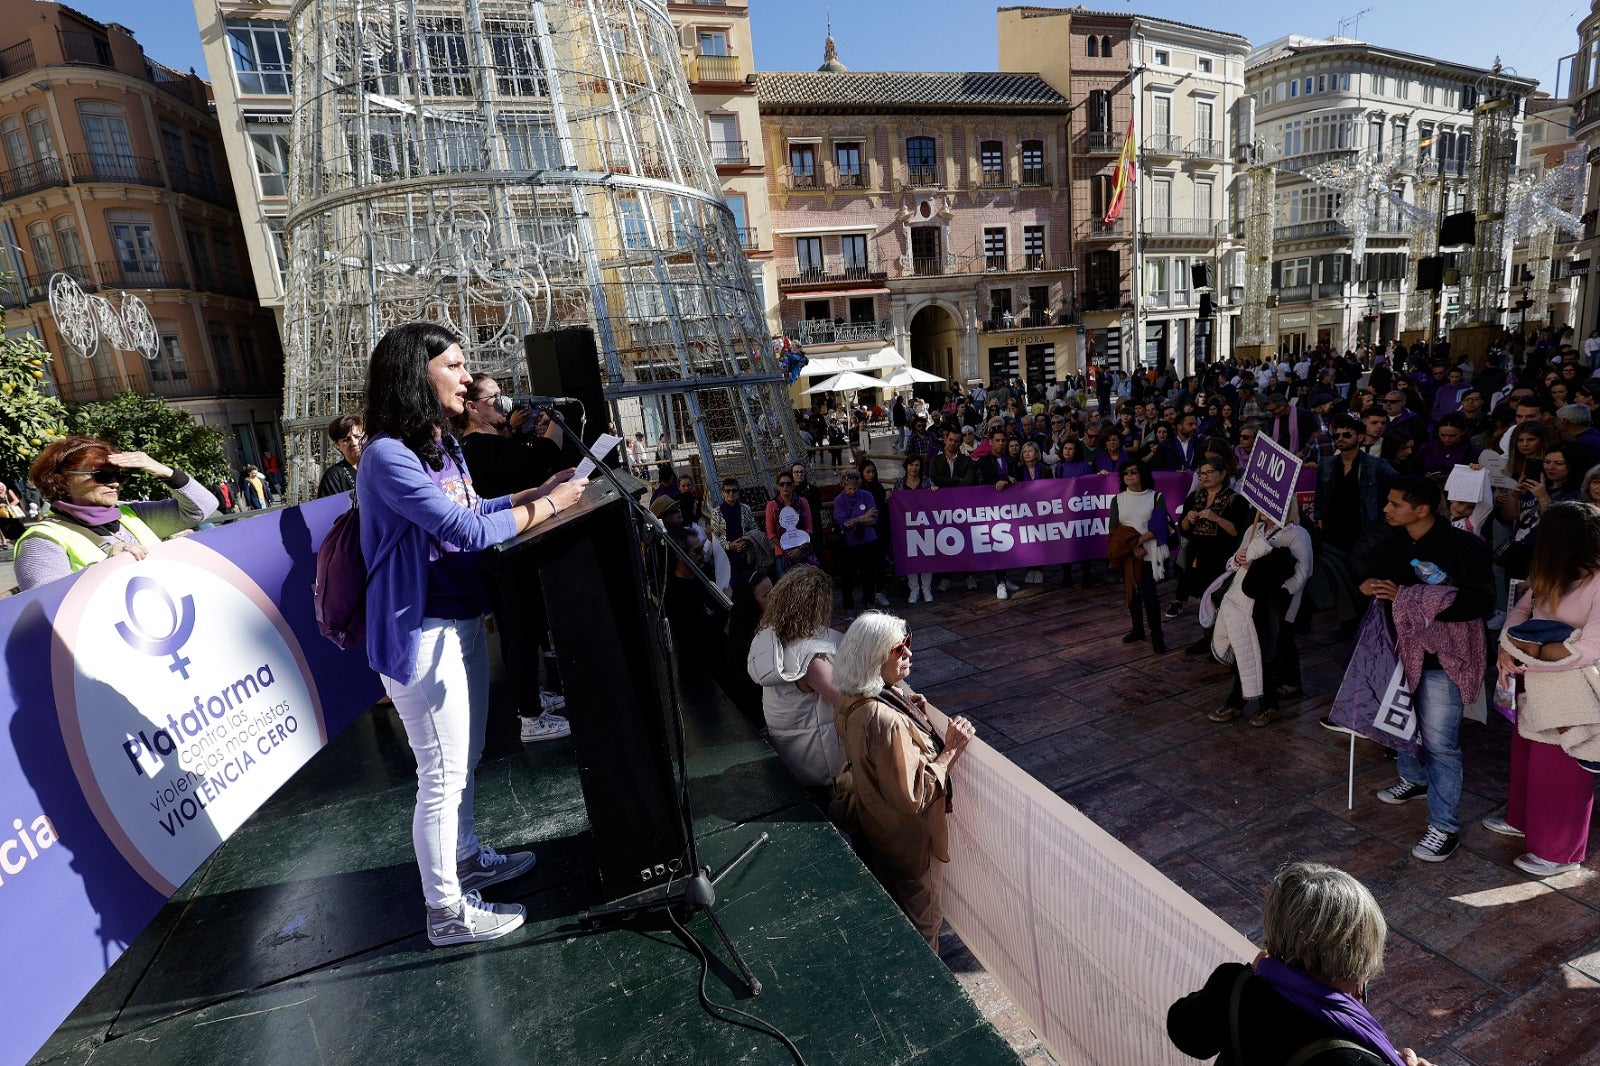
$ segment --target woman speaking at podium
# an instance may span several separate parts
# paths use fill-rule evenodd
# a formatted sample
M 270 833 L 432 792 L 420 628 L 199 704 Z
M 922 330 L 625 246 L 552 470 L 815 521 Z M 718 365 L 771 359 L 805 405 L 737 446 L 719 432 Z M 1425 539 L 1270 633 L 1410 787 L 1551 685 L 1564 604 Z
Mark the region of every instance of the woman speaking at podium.
M 475 770 L 482 752 L 488 704 L 489 674 L 483 617 L 488 606 L 480 552 L 576 505 L 587 482 L 563 472 L 539 487 L 485 501 L 476 493 L 459 445 L 449 431 L 450 419 L 463 412 L 471 380 L 458 336 L 435 324 L 409 323 L 391 329 L 376 345 L 367 371 L 365 424 L 369 435 L 357 476 L 362 551 L 368 567 L 366 616 L 368 657 L 394 704 L 416 759 L 419 783 L 412 835 L 426 904 L 428 938 L 435 946 L 491 940 L 511 932 L 524 922 L 523 907 L 483 902 L 480 890 L 524 874 L 536 860 L 531 852 L 502 855 L 477 840 L 473 808 Z

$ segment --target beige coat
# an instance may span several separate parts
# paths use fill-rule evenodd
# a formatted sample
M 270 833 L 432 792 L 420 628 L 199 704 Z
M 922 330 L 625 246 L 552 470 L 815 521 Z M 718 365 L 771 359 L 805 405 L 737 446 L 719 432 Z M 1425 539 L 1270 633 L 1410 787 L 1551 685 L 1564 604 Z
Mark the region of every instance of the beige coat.
M 935 762 L 938 753 L 933 736 L 911 717 L 883 700 L 848 697 L 835 714 L 836 726 L 844 744 L 863 837 L 869 849 L 869 866 L 889 876 L 918 879 L 929 869 L 932 859 L 949 862 L 946 820 L 949 804 L 947 768 Z

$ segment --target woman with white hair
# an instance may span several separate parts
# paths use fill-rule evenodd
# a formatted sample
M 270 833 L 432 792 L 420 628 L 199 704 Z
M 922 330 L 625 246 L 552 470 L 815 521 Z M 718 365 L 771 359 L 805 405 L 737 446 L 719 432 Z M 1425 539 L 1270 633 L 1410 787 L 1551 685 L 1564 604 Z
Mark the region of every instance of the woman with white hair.
M 1216 1066 L 1279 1066 L 1289 1062 L 1325 1066 L 1430 1066 L 1409 1048 L 1397 1050 L 1366 1006 L 1368 984 L 1382 969 L 1387 926 L 1376 900 L 1361 882 L 1341 870 L 1319 863 L 1293 862 L 1280 869 L 1270 886 L 1263 918 L 1264 948 L 1251 964 L 1223 963 L 1213 972 L 1203 988 L 1178 1000 L 1168 1009 L 1168 1039 L 1183 1053 L 1199 1060 L 1217 1056 Z
M 950 769 L 974 736 L 974 726 L 964 717 L 953 718 L 941 738 L 931 720 L 928 700 L 905 685 L 911 666 L 911 635 L 904 621 L 885 612 L 866 611 L 856 619 L 839 645 L 832 678 L 840 697 L 834 721 L 849 761 L 842 776 L 854 797 L 865 861 L 876 877 L 935 950 L 943 915 L 940 899 L 941 864 L 948 862 L 946 816 L 951 808 Z

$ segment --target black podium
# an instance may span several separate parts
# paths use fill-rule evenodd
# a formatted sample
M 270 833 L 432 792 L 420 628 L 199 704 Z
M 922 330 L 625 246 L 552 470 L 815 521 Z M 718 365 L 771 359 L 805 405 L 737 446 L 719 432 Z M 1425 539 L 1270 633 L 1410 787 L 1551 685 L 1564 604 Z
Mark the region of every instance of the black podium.
M 592 483 L 579 503 L 488 553 L 491 573 L 505 598 L 530 594 L 516 578 L 531 567 L 537 571 L 565 692 L 566 708 L 595 848 L 601 891 L 606 900 L 620 899 L 692 873 L 692 855 L 677 772 L 677 736 L 671 695 L 666 621 L 657 602 L 647 596 L 641 549 L 627 502 L 609 483 Z M 510 633 L 520 654 L 533 654 L 533 636 Z

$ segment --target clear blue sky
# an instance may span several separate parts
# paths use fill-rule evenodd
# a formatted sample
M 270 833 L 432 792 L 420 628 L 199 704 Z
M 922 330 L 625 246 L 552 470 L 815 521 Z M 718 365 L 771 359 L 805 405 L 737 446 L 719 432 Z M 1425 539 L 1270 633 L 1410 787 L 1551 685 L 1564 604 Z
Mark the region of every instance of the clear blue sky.
M 1323 10 L 1264 0 L 1241 0 L 1226 7 L 1237 14 L 1196 16 L 1197 4 L 1172 0 L 1146 0 L 1136 6 L 1103 0 L 1096 9 L 1134 12 L 1205 24 L 1262 42 L 1290 33 L 1323 36 L 1334 34 L 1338 21 L 1371 6 L 1353 36 L 1388 47 L 1487 67 L 1497 55 L 1524 76 L 1536 77 L 1551 94 L 1558 58 L 1577 50 L 1575 24 L 1588 7 L 1587 0 L 1533 0 L 1520 4 L 1474 0 L 1344 0 Z M 992 70 L 996 67 L 995 3 L 972 0 L 855 0 L 830 6 L 841 59 L 855 70 Z M 72 6 L 94 17 L 130 26 L 151 56 L 183 71 L 192 66 L 207 76 L 190 0 L 158 0 L 136 5 L 123 0 L 74 0 Z M 764 70 L 812 70 L 821 62 L 827 5 L 810 0 L 751 0 L 757 67 Z

